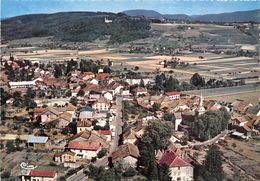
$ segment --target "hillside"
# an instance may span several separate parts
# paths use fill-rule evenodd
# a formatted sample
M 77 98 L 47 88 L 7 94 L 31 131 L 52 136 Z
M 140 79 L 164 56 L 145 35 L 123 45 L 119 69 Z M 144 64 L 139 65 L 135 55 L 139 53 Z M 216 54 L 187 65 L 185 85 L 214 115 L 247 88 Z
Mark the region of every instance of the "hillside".
M 34 37 L 53 36 L 55 39 L 65 41 L 77 41 L 81 42 L 85 41 L 89 42 L 93 41 L 97 39 L 104 39 L 109 38 L 109 43 L 121 43 L 131 41 L 142 38 L 145 38 L 149 36 L 150 32 L 149 33 L 150 28 L 149 21 L 145 19 L 134 19 L 123 14 L 119 13 L 120 14 L 97 12 L 98 13 L 90 12 L 61 12 L 63 13 L 47 14 L 41 14 L 25 15 L 11 18 L 7 19 L 1 21 L 2 41 Z M 113 21 L 109 23 L 105 23 L 105 18 Z
M 200 21 L 215 22 L 246 22 L 251 21 L 260 22 L 260 10 L 258 9 L 259 10 L 245 11 L 239 11 L 230 13 L 212 14 L 203 15 L 199 16 L 196 18 L 195 19 Z

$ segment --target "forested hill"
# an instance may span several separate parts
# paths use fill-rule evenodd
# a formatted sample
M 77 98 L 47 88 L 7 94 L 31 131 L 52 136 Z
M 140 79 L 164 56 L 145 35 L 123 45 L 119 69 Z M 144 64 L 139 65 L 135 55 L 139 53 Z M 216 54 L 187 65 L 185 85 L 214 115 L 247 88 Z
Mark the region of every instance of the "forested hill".
M 54 36 L 55 39 L 66 41 L 93 41 L 99 38 L 100 39 L 109 38 L 109 43 L 121 43 L 131 41 L 149 36 L 150 25 L 149 20 L 145 19 L 146 18 L 140 19 L 132 18 L 124 14 L 120 13 L 119 14 L 98 12 L 97 13 L 91 12 L 60 12 L 62 13 L 48 14 L 36 14 L 19 16 L 3 20 L 1 22 L 2 40 L 9 40 L 27 38 L 33 37 Z M 113 21 L 105 23 L 105 18 Z

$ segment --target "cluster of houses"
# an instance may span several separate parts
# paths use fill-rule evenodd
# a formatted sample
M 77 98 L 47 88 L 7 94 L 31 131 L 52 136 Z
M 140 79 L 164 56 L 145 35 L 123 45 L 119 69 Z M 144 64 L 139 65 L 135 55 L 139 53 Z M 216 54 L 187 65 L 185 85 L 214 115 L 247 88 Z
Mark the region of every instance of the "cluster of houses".
M 166 92 L 162 95 L 150 95 L 147 88 L 138 86 L 134 89 L 130 89 L 130 85 L 139 84 L 142 80 L 145 85 L 153 80 L 146 79 L 129 79 L 125 80 L 129 85 L 123 84 L 119 77 L 113 77 L 112 74 L 99 71 L 99 73 L 73 71 L 69 75 L 66 82 L 64 78 L 56 78 L 52 76 L 51 68 L 45 71 L 40 69 L 35 69 L 35 78 L 31 81 L 9 82 L 5 90 L 20 91 L 26 92 L 26 88 L 30 87 L 36 90 L 45 90 L 51 87 L 58 87 L 62 89 L 67 89 L 71 91 L 70 97 L 75 97 L 77 100 L 75 104 L 69 103 L 69 99 L 59 100 L 59 104 L 46 106 L 37 107 L 32 110 L 33 114 L 32 121 L 37 122 L 44 128 L 50 128 L 61 131 L 69 127 L 73 123 L 76 134 L 67 134 L 65 139 L 58 141 L 49 136 L 43 136 L 29 135 L 27 142 L 28 147 L 37 150 L 51 150 L 53 154 L 53 159 L 56 164 L 72 168 L 77 168 L 82 165 L 97 161 L 104 160 L 104 166 L 108 166 L 109 162 L 113 164 L 119 161 L 123 161 L 131 167 L 135 167 L 137 160 L 140 155 L 136 145 L 137 139 L 142 137 L 145 128 L 149 121 L 162 118 L 165 112 L 171 113 L 175 116 L 174 129 L 175 130 L 170 140 L 171 144 L 166 151 L 158 152 L 156 156 L 158 164 L 166 164 L 170 169 L 172 180 L 185 181 L 189 181 L 193 180 L 193 172 L 194 168 L 191 159 L 186 152 L 185 148 L 180 144 L 183 128 L 189 130 L 196 116 L 204 113 L 210 110 L 217 110 L 224 106 L 215 100 L 204 100 L 202 95 L 198 96 L 181 95 L 179 92 Z M 259 110 L 255 113 L 247 112 L 254 106 L 244 101 L 239 100 L 229 105 L 225 105 L 226 109 L 232 114 L 231 122 L 232 135 L 244 139 L 248 139 L 253 132 L 257 133 L 259 130 L 260 114 Z M 116 134 L 116 127 L 113 123 L 121 110 L 117 108 L 116 101 L 117 95 L 131 101 L 138 106 L 150 111 L 155 103 L 159 105 L 159 110 L 154 112 L 152 115 L 136 119 L 129 119 L 127 123 L 132 125 L 122 132 L 123 143 L 114 150 L 111 149 L 113 140 Z M 57 173 L 54 171 L 38 170 L 33 170 L 22 176 L 22 180 L 57 180 Z M 105 150 L 107 154 L 100 156 L 100 152 Z M 6 81 L 1 78 L 2 83 Z

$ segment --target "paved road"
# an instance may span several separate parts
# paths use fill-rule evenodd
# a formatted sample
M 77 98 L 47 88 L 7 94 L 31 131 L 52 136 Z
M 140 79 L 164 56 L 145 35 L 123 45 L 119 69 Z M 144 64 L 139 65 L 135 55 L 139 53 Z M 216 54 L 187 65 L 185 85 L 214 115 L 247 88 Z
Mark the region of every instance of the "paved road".
M 210 89 L 203 89 L 199 90 L 185 91 L 181 92 L 184 93 L 194 95 L 200 95 L 202 93 L 204 97 L 215 97 L 223 95 L 229 95 L 241 93 L 252 92 L 256 92 L 260 91 L 260 84 L 248 84 L 243 86 L 229 87 L 216 88 Z
M 189 143 L 189 146 L 193 147 L 196 146 L 205 146 L 210 145 L 215 143 L 220 139 L 226 136 L 229 132 L 228 130 L 225 130 L 223 131 L 219 134 L 213 138 L 209 140 L 203 142 Z
M 122 127 L 123 123 L 122 118 L 122 105 L 123 97 L 117 96 L 116 101 L 116 114 L 115 118 L 112 122 L 112 125 L 116 126 L 115 127 L 115 134 L 112 140 L 110 149 L 109 154 L 110 157 L 111 155 L 118 147 L 118 145 L 119 137 L 122 132 Z
M 81 170 L 78 172 L 76 172 L 78 173 L 66 179 L 68 181 L 84 181 L 88 179 L 88 176 L 85 175 L 83 171 L 83 169 Z

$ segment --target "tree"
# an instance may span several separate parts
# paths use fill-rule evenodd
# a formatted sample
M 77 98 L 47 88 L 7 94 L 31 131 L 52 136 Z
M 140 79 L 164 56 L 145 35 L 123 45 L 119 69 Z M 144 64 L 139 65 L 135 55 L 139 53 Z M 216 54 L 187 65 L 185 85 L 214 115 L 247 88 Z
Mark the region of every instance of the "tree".
M 157 121 L 153 121 L 149 123 L 144 132 L 143 138 L 150 144 L 153 145 L 154 149 L 157 150 L 162 150 L 166 149 L 169 144 L 169 140 L 171 136 L 172 132 L 172 129 L 171 124 L 170 124 L 167 122 Z
M 109 66 L 105 66 L 103 69 L 104 73 L 111 73 L 112 71 L 110 67 Z
M 163 164 L 164 165 L 158 165 L 158 179 L 161 181 L 171 181 L 172 179 L 170 175 L 171 175 L 169 168 L 167 165 Z
M 106 170 L 102 167 L 96 167 L 92 165 L 90 165 L 88 171 L 83 172 L 90 177 L 88 178 L 91 178 L 95 180 L 96 181 L 107 181 L 116 180 L 120 180 L 120 175 L 117 174 L 114 169 L 110 169 Z
M 205 79 L 197 73 L 196 73 L 191 77 L 190 82 L 191 84 L 197 87 L 203 87 L 205 84 Z
M 168 121 L 174 123 L 176 119 L 174 114 L 167 112 L 163 115 L 163 119 L 166 121 Z
M 155 159 L 155 150 L 152 144 L 150 144 L 150 141 L 148 137 L 143 137 L 142 140 L 138 140 L 137 145 L 139 149 L 139 151 L 140 157 L 138 157 L 137 164 L 137 168 L 143 168 L 141 172 L 150 180 L 157 180 L 158 177 L 157 172 L 156 164 Z
M 169 78 L 169 79 L 166 80 L 165 85 L 165 91 L 168 92 L 174 91 L 178 89 L 179 89 L 179 82 L 175 77 L 174 79 L 171 75 Z
M 160 109 L 160 104 L 156 103 L 155 102 L 152 106 L 152 109 L 150 109 L 154 112 L 161 110 Z
M 54 69 L 54 74 L 55 78 L 57 78 L 61 77 L 63 72 L 61 67 L 59 66 L 61 65 L 55 64 Z
M 166 80 L 166 78 L 165 74 L 161 73 L 163 74 L 157 75 L 156 74 L 155 81 L 155 87 L 154 85 L 155 90 L 160 91 L 164 90 L 164 84 Z
M 144 80 L 142 78 L 139 85 L 139 86 L 144 88 L 145 86 Z
M 77 98 L 73 96 L 74 97 L 71 97 L 70 101 L 69 101 L 72 105 L 77 106 Z
M 136 175 L 137 173 L 137 172 L 134 168 L 130 167 L 128 168 L 127 169 L 125 172 L 124 171 L 122 175 L 125 177 L 132 177 Z
M 6 102 L 11 96 L 8 92 L 4 91 L 4 89 L 2 88 L 0 88 L 1 98 L 1 105 L 4 105 Z
M 101 158 L 106 155 L 107 151 L 107 150 L 103 148 L 98 152 L 97 157 L 100 158 Z
M 225 177 L 222 165 L 222 160 L 221 156 L 222 154 L 218 147 L 219 146 L 213 145 L 212 144 L 207 152 L 207 153 L 205 161 L 203 162 L 202 171 L 202 175 L 204 180 L 206 181 L 210 181 L 215 180 L 220 181 L 224 179 Z
M 11 175 L 9 171 L 6 171 L 1 174 L 1 178 L 10 178 Z
M 85 91 L 82 89 L 80 89 L 77 94 L 77 96 L 83 97 L 85 95 Z
M 233 176 L 233 180 L 236 181 L 242 181 L 242 180 L 239 170 L 235 168 L 234 171 Z
M 208 111 L 205 113 L 199 116 L 197 121 L 195 122 L 193 126 L 193 130 L 194 136 L 201 140 L 206 140 L 210 139 L 214 137 L 227 128 L 229 117 L 230 119 L 228 112 L 226 112 L 223 110 L 218 110 L 216 111 Z
M 191 85 L 187 82 L 185 81 L 182 82 L 180 88 L 181 86 L 181 90 L 186 91 L 192 89 Z
M 34 98 L 36 96 L 36 92 L 31 88 L 29 86 L 28 90 L 27 88 L 26 97 L 30 98 Z
M 9 154 L 16 151 L 16 149 L 13 143 L 13 141 L 7 141 L 6 145 L 7 149 L 7 153 Z

